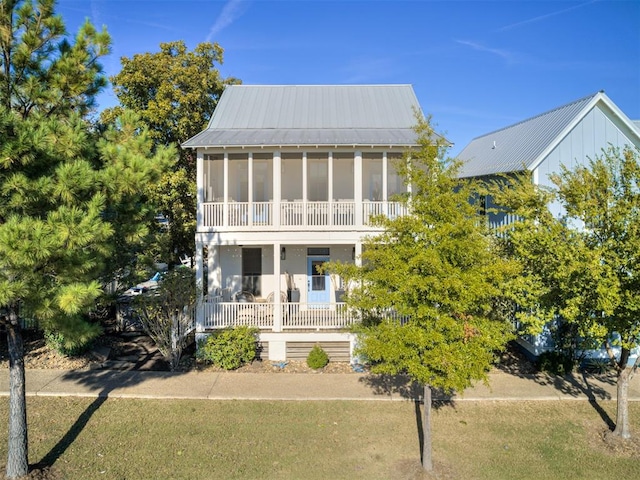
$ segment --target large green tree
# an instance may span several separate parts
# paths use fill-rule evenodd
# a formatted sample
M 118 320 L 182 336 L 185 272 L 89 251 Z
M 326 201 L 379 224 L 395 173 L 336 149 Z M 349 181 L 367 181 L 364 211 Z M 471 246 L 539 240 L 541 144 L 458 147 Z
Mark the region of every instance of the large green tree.
M 610 362 L 617 375 L 617 415 L 614 435 L 626 438 L 631 436 L 628 412 L 628 386 L 639 362 L 630 362 L 631 352 L 638 347 L 640 339 L 640 175 L 639 152 L 631 148 L 618 149 L 611 147 L 601 155 L 572 170 L 563 167 L 559 173 L 550 176 L 555 188 L 545 189 L 533 185 L 529 176 L 520 176 L 493 190 L 497 203 L 510 209 L 520 219 L 503 231 L 507 253 L 521 263 L 523 270 L 520 288 L 514 291 L 520 308 L 518 316 L 522 324 L 531 333 L 538 333 L 547 322 L 557 319 L 574 327 L 579 336 L 594 340 L 608 352 Z M 553 201 L 563 207 L 565 213 L 557 218 L 548 208 Z
M 147 182 L 158 178 L 176 153 L 161 149 L 152 157 L 150 139 L 130 115 L 124 115 L 100 140 L 85 118 L 95 102 L 95 95 L 106 83 L 98 59 L 109 51 L 110 40 L 106 31 L 98 31 L 88 22 L 81 27 L 73 40 L 67 38 L 63 21 L 54 11 L 54 0 L 1 0 L 0 5 L 0 207 L 0 319 L 7 331 L 10 385 L 7 478 L 18 478 L 28 471 L 28 442 L 26 414 L 24 354 L 20 318 L 35 317 L 44 328 L 70 339 L 95 336 L 96 328 L 85 321 L 85 313 L 101 293 L 99 281 L 117 247 L 111 243 L 114 237 L 136 241 L 142 233 L 138 227 L 129 225 L 125 217 Z
M 157 145 L 179 145 L 205 128 L 226 85 L 240 83 L 236 78 L 222 78 L 216 65 L 221 65 L 223 61 L 223 49 L 216 43 L 201 43 L 190 52 L 182 40 L 160 44 L 160 52 L 135 54 L 132 58 L 122 57 L 122 70 L 110 79 L 121 106 L 103 112 L 103 121 L 108 121 L 124 108 L 136 111 L 150 130 Z M 172 256 L 174 261 L 183 256 L 193 257 L 194 247 L 196 200 L 196 159 L 194 150 L 180 150 L 180 156 L 175 169 L 164 176 L 151 194 L 159 210 L 169 220 L 168 238 L 164 254 Z
M 431 388 L 461 392 L 475 380 L 486 380 L 496 352 L 503 349 L 510 336 L 510 324 L 499 308 L 504 294 L 500 285 L 516 272 L 516 265 L 497 255 L 489 231 L 470 199 L 474 195 L 473 184 L 456 179 L 457 163 L 445 159 L 447 143 L 434 132 L 428 120 L 420 120 L 417 129 L 419 148 L 406 154 L 396 168 L 411 187 L 411 193 L 397 200 L 404 202 L 409 214 L 395 219 L 381 217 L 376 220 L 385 232 L 365 239 L 360 265 L 330 264 L 327 268 L 343 277 L 350 287 L 346 296 L 346 304 L 362 314 L 362 323 L 356 330 L 358 337 L 357 354 L 364 356 L 371 364 L 372 373 L 405 374 L 424 387 L 424 420 L 423 465 L 426 470 L 432 470 L 430 426 Z

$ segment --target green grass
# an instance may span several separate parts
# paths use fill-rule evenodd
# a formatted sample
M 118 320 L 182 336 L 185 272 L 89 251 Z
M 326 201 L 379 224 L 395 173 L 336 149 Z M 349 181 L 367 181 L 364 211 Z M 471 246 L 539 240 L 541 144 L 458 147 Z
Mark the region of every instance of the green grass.
M 109 399 L 103 402 L 85 398 L 28 398 L 30 463 L 54 459 L 53 470 L 61 478 L 70 479 L 311 479 L 419 479 L 419 443 L 414 403 L 407 402 L 313 402 L 177 401 Z M 640 474 L 639 450 L 616 451 L 607 447 L 599 436 L 606 426 L 593 407 L 586 402 L 465 402 L 439 409 L 433 413 L 434 458 L 438 479 L 580 479 L 637 478 Z M 640 404 L 631 403 L 632 425 L 640 431 Z M 0 400 L 0 421 L 6 425 L 8 399 Z M 0 458 L 6 458 L 6 435 L 0 435 Z M 608 402 L 601 404 L 610 415 L 614 414 L 615 404 Z

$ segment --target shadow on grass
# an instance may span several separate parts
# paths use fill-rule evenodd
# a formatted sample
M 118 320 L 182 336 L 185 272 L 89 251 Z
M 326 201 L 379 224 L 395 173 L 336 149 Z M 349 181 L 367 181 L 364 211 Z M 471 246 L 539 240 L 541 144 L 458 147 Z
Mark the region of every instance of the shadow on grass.
M 65 381 L 71 381 L 87 387 L 89 392 L 96 392 L 97 397 L 80 415 L 66 433 L 39 462 L 31 465 L 30 470 L 42 470 L 52 467 L 55 463 L 75 441 L 93 416 L 106 401 L 114 390 L 137 385 L 150 377 L 155 379 L 172 378 L 185 372 L 118 371 L 114 370 L 85 370 L 81 371 L 70 371 L 60 378 Z
M 603 386 L 616 386 L 616 379 L 614 376 L 605 374 L 601 375 L 592 375 L 584 372 L 574 373 L 563 376 L 539 372 L 534 374 L 517 374 L 514 376 L 530 380 L 542 386 L 551 386 L 563 395 L 575 398 L 585 397 L 607 426 L 612 430 L 615 428 L 615 423 L 609 415 L 598 402 L 603 401 L 612 400 L 612 396 Z
M 360 378 L 359 381 L 371 388 L 376 395 L 392 396 L 396 395 L 404 399 L 413 401 L 418 439 L 418 447 L 420 454 L 420 459 L 422 464 L 423 447 L 425 439 L 425 429 L 423 423 L 422 409 L 424 408 L 424 388 L 420 385 L 410 380 L 408 376 L 398 375 L 376 375 L 372 374 Z M 455 402 L 452 395 L 445 394 L 443 391 L 432 388 L 432 397 L 431 408 L 436 410 L 446 406 L 455 407 Z

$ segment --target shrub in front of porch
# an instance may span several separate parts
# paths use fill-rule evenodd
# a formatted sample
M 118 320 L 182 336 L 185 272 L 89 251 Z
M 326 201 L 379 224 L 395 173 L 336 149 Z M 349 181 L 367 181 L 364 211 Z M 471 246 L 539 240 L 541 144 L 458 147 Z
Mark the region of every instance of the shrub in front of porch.
M 310 351 L 307 357 L 307 364 L 310 368 L 315 369 L 319 369 L 325 367 L 329 362 L 329 358 L 327 354 L 323 348 L 317 343 Z
M 213 333 L 205 339 L 199 342 L 197 352 L 197 359 L 214 365 L 227 370 L 233 370 L 238 368 L 247 363 L 251 362 L 256 357 L 256 345 L 258 329 L 254 327 L 242 326 L 225 329 Z

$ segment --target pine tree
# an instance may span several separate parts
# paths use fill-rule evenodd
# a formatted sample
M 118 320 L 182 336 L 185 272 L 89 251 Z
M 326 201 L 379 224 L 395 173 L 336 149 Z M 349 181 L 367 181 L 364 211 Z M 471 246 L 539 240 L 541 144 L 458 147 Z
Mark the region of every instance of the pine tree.
M 175 151 L 162 149 L 151 157 L 151 143 L 147 133 L 139 128 L 134 117 L 125 115 L 101 140 L 86 118 L 95 104 L 95 96 L 106 83 L 98 59 L 109 51 L 110 40 L 106 31 L 98 31 L 88 22 L 82 26 L 72 42 L 67 39 L 62 19 L 54 13 L 54 0 L 1 0 L 0 5 L 0 176 L 0 306 L 7 333 L 10 361 L 10 385 L 7 478 L 16 478 L 28 472 L 28 441 L 26 415 L 24 354 L 21 327 L 21 318 L 36 318 L 44 329 L 58 333 L 71 341 L 79 338 L 90 339 L 99 332 L 96 326 L 86 322 L 84 314 L 102 292 L 99 280 L 114 251 L 113 237 L 134 241 L 143 233 L 125 214 L 139 198 L 139 192 L 147 181 L 159 177 L 173 158 Z

